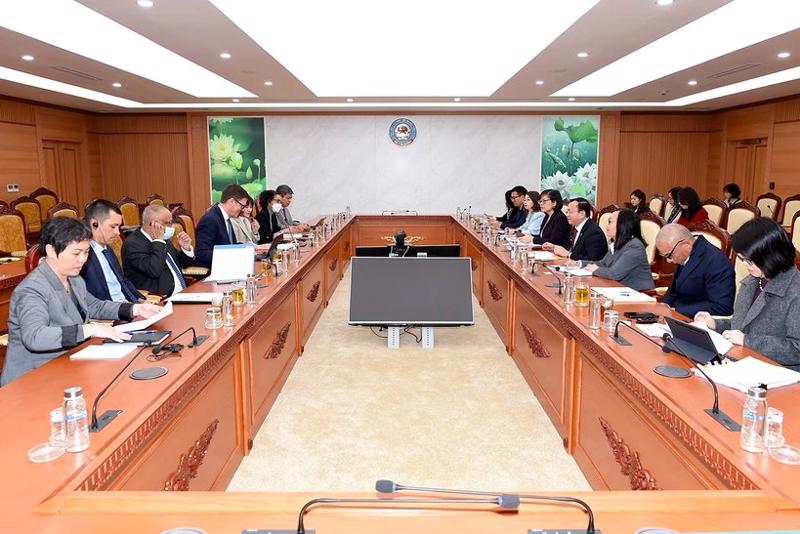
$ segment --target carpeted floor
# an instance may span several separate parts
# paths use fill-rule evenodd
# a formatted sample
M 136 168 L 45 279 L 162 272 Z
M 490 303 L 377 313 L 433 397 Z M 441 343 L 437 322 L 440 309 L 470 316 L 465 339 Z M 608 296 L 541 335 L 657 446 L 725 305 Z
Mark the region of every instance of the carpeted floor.
M 388 478 L 402 484 L 494 490 L 541 490 L 566 491 L 591 489 L 572 458 L 564 450 L 559 437 L 475 300 L 475 327 L 436 330 L 436 348 L 424 351 L 411 335 L 403 335 L 400 350 L 388 350 L 385 339 L 379 339 L 368 328 L 348 326 L 349 270 L 322 316 L 284 388 L 255 439 L 251 454 L 244 459 L 228 488 L 232 491 L 372 491 L 376 479 Z

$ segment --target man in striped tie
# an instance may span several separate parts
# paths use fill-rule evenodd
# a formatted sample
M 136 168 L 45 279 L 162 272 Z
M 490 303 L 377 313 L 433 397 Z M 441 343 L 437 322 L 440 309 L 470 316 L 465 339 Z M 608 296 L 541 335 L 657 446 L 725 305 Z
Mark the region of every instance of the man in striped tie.
M 149 205 L 143 212 L 141 229 L 132 233 L 126 238 L 122 248 L 123 265 L 126 276 L 140 289 L 144 289 L 152 293 L 170 296 L 179 292 L 186 287 L 186 282 L 180 269 L 193 264 L 194 252 L 191 239 L 184 231 L 175 236 L 180 248 L 179 252 L 172 243 L 175 230 L 172 213 L 163 206 Z

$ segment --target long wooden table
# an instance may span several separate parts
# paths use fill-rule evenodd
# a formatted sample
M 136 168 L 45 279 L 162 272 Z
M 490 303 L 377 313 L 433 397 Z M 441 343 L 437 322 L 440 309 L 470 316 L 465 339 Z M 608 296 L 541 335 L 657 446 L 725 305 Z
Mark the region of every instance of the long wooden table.
M 90 402 L 125 362 L 121 361 L 72 361 L 62 357 L 0 389 L 0 417 L 6 430 L 0 445 L 1 532 L 95 532 L 107 527 L 119 532 L 159 532 L 174 520 L 213 532 L 237 532 L 244 527 L 294 528 L 293 514 L 312 495 L 197 493 L 225 489 L 275 400 L 342 275 L 355 246 L 389 243 L 400 228 L 417 244 L 460 242 L 466 255 L 472 256 L 474 291 L 503 342 L 594 489 L 616 491 L 584 496 L 603 510 L 598 528 L 631 532 L 630 525 L 656 524 L 679 529 L 783 528 L 800 525 L 800 468 L 782 465 L 767 456 L 747 453 L 738 448 L 738 434 L 727 432 L 702 411 L 711 404 L 711 389 L 702 379 L 670 380 L 652 373 L 657 364 L 688 365 L 631 332 L 622 332 L 633 345 L 621 348 L 604 333 L 587 329 L 585 309 L 564 309 L 548 286 L 553 276 L 525 274 L 513 266 L 506 251 L 483 244 L 475 233 L 451 216 L 355 216 L 318 248 L 304 249 L 300 263 L 291 265 L 287 276 L 269 278 L 269 287 L 259 290 L 257 305 L 238 307 L 235 327 L 207 332 L 203 326 L 205 305 L 182 305 L 158 326 L 177 333 L 192 325 L 212 337 L 202 345 L 156 363 L 147 363 L 143 353 L 130 369 L 160 364 L 170 371 L 165 377 L 144 383 L 122 378 L 101 402 L 100 411 L 117 407 L 124 412 L 99 434 L 92 434 L 92 446 L 84 453 L 68 454 L 49 464 L 29 463 L 26 450 L 48 438 L 48 412 L 60 404 L 64 387 L 80 384 Z M 533 511 L 548 519 L 538 526 L 582 526 L 582 516 L 573 510 L 529 508 L 519 514 L 486 514 L 439 508 L 409 515 L 438 525 L 471 523 L 494 531 L 536 527 L 520 519 Z M 800 385 L 769 392 L 769 403 L 785 411 L 787 442 L 799 444 Z M 312 516 L 340 533 L 371 529 L 370 525 L 355 528 L 356 511 L 317 510 Z M 739 421 L 743 394 L 722 388 L 720 407 Z M 396 515 L 369 513 L 386 531 L 417 529 Z M 630 307 L 665 312 L 667 308 L 656 304 Z M 199 283 L 190 291 L 214 291 L 214 285 Z M 165 496 L 163 491 L 192 490 L 190 494 Z M 643 496 L 630 490 L 667 490 Z

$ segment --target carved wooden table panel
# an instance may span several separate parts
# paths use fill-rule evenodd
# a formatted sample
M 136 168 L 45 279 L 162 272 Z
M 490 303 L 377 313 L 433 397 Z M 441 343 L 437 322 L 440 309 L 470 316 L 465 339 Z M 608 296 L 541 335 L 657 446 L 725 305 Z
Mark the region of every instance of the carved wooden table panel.
M 482 277 L 483 273 L 483 264 L 481 250 L 471 242 L 471 240 L 467 239 L 466 251 L 466 255 L 470 256 L 472 260 L 472 281 L 474 294 L 481 304 L 483 306 L 483 281 Z
M 325 299 L 327 303 L 339 282 L 342 273 L 340 255 L 340 245 L 337 240 L 323 256 L 323 266 L 325 282 Z
M 486 260 L 483 265 L 483 305 L 488 317 L 500 336 L 504 344 L 508 348 L 508 320 L 509 308 L 511 300 L 510 288 L 510 280 L 505 274 L 504 270 L 493 262 Z
M 303 325 L 301 342 L 305 343 L 309 336 L 324 307 L 325 300 L 324 289 L 324 261 L 318 261 L 316 265 L 311 268 L 303 278 L 300 287 L 300 306 L 302 317 L 302 325 Z

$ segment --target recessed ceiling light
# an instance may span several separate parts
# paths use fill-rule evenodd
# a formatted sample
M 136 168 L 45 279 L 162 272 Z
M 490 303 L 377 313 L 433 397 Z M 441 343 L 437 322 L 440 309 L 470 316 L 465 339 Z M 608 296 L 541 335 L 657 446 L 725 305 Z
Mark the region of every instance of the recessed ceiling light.
M 272 86 L 273 84 L 273 82 L 271 81 L 265 81 L 264 84 L 266 86 Z
M 372 2 L 369 12 L 375 17 L 391 19 L 395 27 L 418 27 L 413 39 L 404 40 L 402 47 L 368 47 L 363 42 L 378 42 L 385 37 L 383 30 L 375 25 L 366 25 L 351 13 L 362 11 L 364 3 L 359 0 L 343 0 L 336 2 L 313 2 L 315 19 L 306 32 L 299 32 L 285 20 L 307 20 L 308 4 L 301 2 L 243 2 L 239 0 L 208 0 L 215 7 L 304 84 L 316 97 L 344 99 L 353 94 L 381 97 L 437 97 L 452 101 L 452 95 L 457 94 L 462 98 L 490 96 L 595 6 L 600 0 L 571 0 L 568 10 L 563 8 L 563 2 L 520 2 L 516 0 L 495 0 L 492 10 L 461 10 L 458 25 L 452 24 L 453 12 L 449 2 L 431 2 L 427 0 L 406 0 L 401 11 L 384 2 Z M 442 41 L 453 43 L 451 47 L 437 46 Z M 448 66 L 446 74 L 441 70 L 443 63 Z M 426 13 L 423 21 L 418 17 L 420 12 Z
M 240 102 L 240 100 L 236 98 L 235 98 L 231 100 L 233 101 L 232 102 L 236 103 Z
M 695 80 L 690 80 L 686 83 L 688 83 L 688 85 L 693 86 L 697 85 L 699 83 Z
M 544 81 L 542 80 L 538 80 L 534 83 L 537 85 L 543 85 L 544 83 Z
M 0 26 L 26 36 L 120 70 L 128 72 L 198 98 L 212 98 L 255 97 L 256 95 L 145 37 L 79 2 L 36 2 L 25 1 L 14 3 L 14 9 L 0 9 Z M 82 31 L 64 31 L 64 20 Z M 47 16 L 42 16 L 42 5 L 47 5 Z
M 611 63 L 556 92 L 552 96 L 586 96 L 609 97 L 745 48 L 796 29 L 800 26 L 800 14 L 796 2 L 789 0 L 775 0 L 777 4 L 770 4 L 770 9 L 764 9 L 764 3 L 745 0 L 734 0 L 631 53 Z M 697 46 L 701 41 L 704 46 Z
M 657 4 L 660 6 L 666 6 L 671 4 L 675 1 L 673 0 L 657 0 Z
M 575 101 L 575 98 L 574 97 L 570 97 L 568 100 L 571 102 Z
M 588 52 L 582 51 L 578 53 L 577 52 L 577 57 L 581 58 L 585 58 L 589 56 Z
M 791 53 L 789 52 L 784 51 L 777 54 L 777 57 L 783 59 L 787 58 L 791 56 Z
M 34 56 L 27 54 L 23 55 L 20 58 L 26 61 L 33 61 L 35 60 Z
M 353 103 L 352 102 L 355 100 L 352 98 L 347 98 L 347 102 Z
M 229 59 L 231 58 L 231 54 L 227 52 L 224 52 L 220 53 L 220 58 L 225 59 Z
M 154 4 L 153 0 L 137 0 L 137 4 L 141 7 L 148 8 L 153 7 Z
M 116 88 L 121 88 L 122 86 L 122 84 L 118 82 L 114 82 L 113 84 L 112 82 L 112 86 Z
M 455 97 L 454 100 L 456 102 L 460 102 L 461 100 L 461 98 L 457 97 Z

